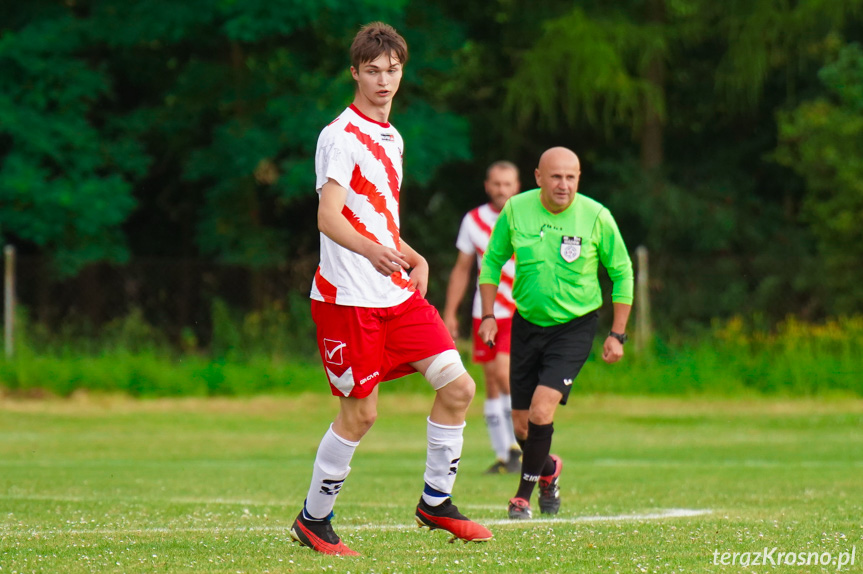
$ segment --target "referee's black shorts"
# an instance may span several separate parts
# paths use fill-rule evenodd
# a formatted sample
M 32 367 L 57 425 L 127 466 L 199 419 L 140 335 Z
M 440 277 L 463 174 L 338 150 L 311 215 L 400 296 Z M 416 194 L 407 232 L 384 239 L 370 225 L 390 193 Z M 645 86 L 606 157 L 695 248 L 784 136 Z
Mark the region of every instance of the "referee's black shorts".
M 550 387 L 562 393 L 560 404 L 566 404 L 572 385 L 590 353 L 597 328 L 598 311 L 593 311 L 562 324 L 545 327 L 536 325 L 522 318 L 518 312 L 514 314 L 512 323 L 510 363 L 510 384 L 512 408 L 519 410 L 529 409 L 535 389 L 539 385 Z

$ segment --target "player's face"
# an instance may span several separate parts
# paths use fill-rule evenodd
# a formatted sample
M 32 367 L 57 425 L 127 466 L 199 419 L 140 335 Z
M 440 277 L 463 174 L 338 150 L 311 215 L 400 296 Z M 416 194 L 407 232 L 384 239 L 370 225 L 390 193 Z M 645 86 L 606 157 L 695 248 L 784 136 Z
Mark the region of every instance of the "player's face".
M 351 67 L 352 76 L 357 83 L 358 96 L 371 105 L 377 107 L 385 107 L 391 104 L 392 99 L 399 87 L 402 76 L 402 65 L 394 56 L 384 53 L 374 60 L 360 64 L 358 69 Z
M 501 210 L 508 199 L 518 193 L 519 189 L 519 182 L 517 172 L 513 169 L 502 167 L 496 167 L 491 170 L 485 182 L 485 190 L 489 197 L 493 206 L 499 211 Z
M 575 198 L 577 191 L 580 174 L 580 166 L 576 156 L 563 153 L 554 153 L 543 157 L 535 173 L 537 184 L 541 189 L 541 201 L 546 208 L 553 213 L 558 213 L 569 207 Z

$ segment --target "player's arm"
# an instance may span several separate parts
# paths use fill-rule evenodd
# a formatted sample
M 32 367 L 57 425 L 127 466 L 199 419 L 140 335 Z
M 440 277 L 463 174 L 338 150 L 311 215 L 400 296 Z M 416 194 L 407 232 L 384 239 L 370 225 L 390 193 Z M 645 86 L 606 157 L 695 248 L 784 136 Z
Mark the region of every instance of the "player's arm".
M 457 260 L 451 272 L 447 288 L 443 319 L 451 335 L 455 339 L 458 335 L 458 324 L 457 311 L 467 289 L 470 278 L 470 274 L 473 267 L 475 255 L 459 251 Z
M 402 239 L 401 242 L 401 251 L 404 255 L 404 259 L 409 266 L 405 268 L 410 269 L 409 276 L 413 285 L 420 293 L 424 298 L 427 292 L 429 272 L 429 267 L 426 259 L 417 252 Z
M 345 217 L 342 212 L 344 208 L 348 191 L 331 178 L 321 188 L 318 212 L 318 229 L 329 238 L 343 247 L 361 255 L 369 260 L 375 269 L 384 276 L 389 276 L 402 268 L 407 269 L 411 266 L 404 253 L 382 245 L 360 234 Z
M 483 257 L 479 279 L 479 287 L 481 300 L 482 318 L 478 332 L 481 340 L 490 346 L 494 344 L 498 330 L 496 320 L 484 317 L 494 316 L 494 303 L 496 298 L 503 265 L 513 256 L 512 233 L 510 228 L 511 208 L 511 203 L 507 202 L 496 222 L 489 240 L 488 247 Z
M 489 347 L 493 347 L 498 330 L 496 319 L 490 318 L 494 316 L 494 304 L 497 294 L 498 288 L 498 284 L 486 283 L 481 283 L 479 288 L 482 306 L 482 318 L 478 332 L 481 341 L 485 342 Z

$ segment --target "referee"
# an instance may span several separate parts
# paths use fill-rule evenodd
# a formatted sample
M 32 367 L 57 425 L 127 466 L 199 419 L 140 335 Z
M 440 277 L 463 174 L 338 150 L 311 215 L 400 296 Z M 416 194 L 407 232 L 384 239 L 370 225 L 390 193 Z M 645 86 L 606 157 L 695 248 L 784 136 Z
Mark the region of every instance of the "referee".
M 536 484 L 540 486 L 539 505 L 542 513 L 557 514 L 560 504 L 558 480 L 563 466 L 560 457 L 550 454 L 554 414 L 558 404 L 566 404 L 570 390 L 592 347 L 602 296 L 597 273 L 600 261 L 613 281 L 612 298 L 614 313 L 611 331 L 603 343 L 603 359 L 611 364 L 622 358 L 626 327 L 633 298 L 633 275 L 631 261 L 619 230 L 610 212 L 599 203 L 577 192 L 581 166 L 576 154 L 567 148 L 555 147 L 544 152 L 534 173 L 539 188 L 509 198 L 495 225 L 483 261 L 479 279 L 482 304 L 482 318 L 478 333 L 481 340 L 493 346 L 498 330 L 493 311 L 502 266 L 515 254 L 516 266 L 513 294 L 517 309 L 512 321 L 510 378 L 514 429 L 523 451 L 521 475 L 517 493 L 509 502 L 508 512 L 511 519 L 531 518 L 530 498 Z

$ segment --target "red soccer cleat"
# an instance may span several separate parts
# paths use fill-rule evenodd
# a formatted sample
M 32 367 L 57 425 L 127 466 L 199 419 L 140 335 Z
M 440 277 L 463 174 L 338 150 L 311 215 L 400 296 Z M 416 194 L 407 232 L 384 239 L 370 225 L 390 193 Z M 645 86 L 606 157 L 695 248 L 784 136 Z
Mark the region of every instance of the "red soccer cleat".
M 453 535 L 451 542 L 460 539 L 466 543 L 487 541 L 493 538 L 492 532 L 485 527 L 472 521 L 460 513 L 448 497 L 445 502 L 437 506 L 430 506 L 421 498 L 416 510 L 415 519 L 420 527 L 427 527 L 431 530 L 440 529 L 445 530 Z
M 290 531 L 291 537 L 302 545 L 324 554 L 346 556 L 359 556 L 360 554 L 348 548 L 334 531 L 329 517 L 322 521 L 314 521 L 305 519 L 302 510 L 297 517 Z

